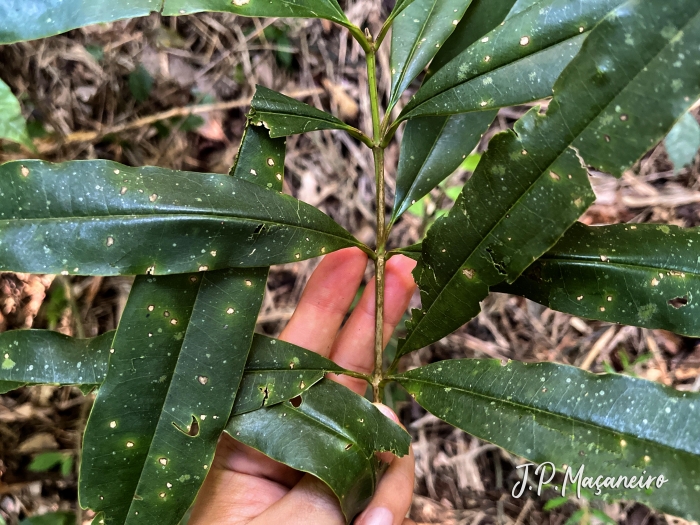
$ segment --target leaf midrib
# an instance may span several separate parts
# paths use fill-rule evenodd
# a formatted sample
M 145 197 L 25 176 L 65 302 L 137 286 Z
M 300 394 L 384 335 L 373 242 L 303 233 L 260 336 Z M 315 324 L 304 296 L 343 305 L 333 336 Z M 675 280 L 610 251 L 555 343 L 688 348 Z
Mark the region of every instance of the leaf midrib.
M 674 448 L 670 445 L 624 432 L 592 422 L 587 421 L 552 411 L 548 411 L 540 408 L 489 395 L 481 392 L 477 392 L 468 390 L 464 387 L 447 383 L 438 383 L 423 379 L 418 379 L 403 375 L 404 376 L 394 376 L 389 378 L 401 383 L 402 379 L 406 381 L 411 381 L 439 388 L 446 387 L 455 389 L 465 394 L 508 405 L 518 408 L 561 418 L 562 420 L 574 422 L 586 427 L 589 427 L 619 434 L 643 443 L 649 443 L 656 446 L 664 448 L 674 453 L 681 452 L 696 457 L 697 453 L 681 448 Z
M 693 277 L 700 278 L 700 272 L 697 270 L 687 270 L 677 266 L 673 267 L 667 266 L 655 266 L 647 264 L 636 264 L 633 262 L 627 262 L 623 263 L 610 261 L 602 262 L 599 257 L 583 256 L 580 258 L 573 256 L 565 256 L 549 255 L 545 254 L 539 259 L 545 261 L 559 262 L 562 264 L 573 264 L 581 266 L 592 266 L 601 269 L 608 267 L 612 267 L 631 268 L 652 271 L 662 270 L 663 271 L 679 271 L 685 274 L 691 274 Z

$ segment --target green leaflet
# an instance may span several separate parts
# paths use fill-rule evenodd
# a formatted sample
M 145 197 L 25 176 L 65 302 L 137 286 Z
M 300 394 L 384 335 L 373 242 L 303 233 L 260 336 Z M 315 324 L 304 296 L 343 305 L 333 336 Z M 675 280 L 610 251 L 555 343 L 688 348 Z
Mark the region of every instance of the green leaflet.
M 361 132 L 346 124 L 332 115 L 260 85 L 257 85 L 255 94 L 251 104 L 251 112 L 248 120 L 255 126 L 263 126 L 268 129 L 272 138 L 283 137 L 296 134 L 319 130 L 334 129 L 344 130 L 355 136 Z
M 418 201 L 458 168 L 464 159 L 476 146 L 496 115 L 495 110 L 454 115 L 433 117 L 420 117 L 408 120 L 402 140 L 397 173 L 395 202 L 392 217 L 393 222 L 410 207 L 414 201 Z M 426 79 L 436 72 L 451 59 L 498 25 L 504 19 L 514 0 L 474 0 L 452 34 L 431 63 Z
M 414 0 L 393 22 L 390 64 L 392 76 L 391 96 L 387 111 L 390 111 L 414 79 L 421 73 L 456 27 L 472 0 Z
M 30 149 L 35 149 L 27 131 L 26 122 L 22 114 L 19 102 L 7 85 L 0 78 L 0 139 L 6 139 L 23 145 Z M 1 12 L 3 7 L 0 7 Z
M 15 330 L 0 333 L 0 394 L 25 385 L 45 384 L 64 385 L 95 386 L 102 383 L 106 374 L 109 353 L 115 333 L 110 332 L 93 339 L 75 339 L 56 332 L 44 330 Z
M 364 508 L 374 493 L 381 464 L 374 454 L 379 451 L 389 451 L 401 456 L 409 452 L 410 436 L 400 427 L 387 418 L 363 397 L 336 383 L 326 379 L 320 382 L 299 397 L 302 404 L 286 402 L 253 412 L 232 417 L 225 430 L 237 440 L 262 452 L 268 456 L 293 468 L 316 476 L 328 485 L 338 497 L 348 522 Z
M 106 379 L 99 391 L 85 432 L 80 477 L 80 504 L 104 514 L 109 523 L 176 523 L 192 503 L 211 463 L 218 438 L 229 416 L 247 357 L 262 296 L 261 286 L 267 269 L 257 269 L 260 278 L 254 283 L 250 278 L 255 269 L 227 269 L 213 272 L 156 277 L 142 276 L 136 279 L 115 338 Z
M 422 291 L 422 311 L 416 311 L 406 341 L 399 349 L 398 356 L 440 339 L 477 314 L 479 301 L 486 296 L 488 287 L 503 281 L 513 282 L 535 259 L 550 248 L 593 200 L 585 170 L 579 164 L 576 152 L 588 163 L 619 173 L 643 154 L 646 149 L 661 138 L 700 93 L 700 69 L 686 68 L 698 77 L 693 98 L 686 94 L 694 88 L 674 90 L 668 78 L 674 67 L 668 59 L 680 52 L 692 57 L 700 56 L 700 5 L 690 0 L 678 0 L 678 9 L 669 9 L 663 0 L 632 0 L 610 14 L 590 33 L 580 53 L 569 65 L 555 85 L 554 96 L 545 117 L 531 111 L 516 125 L 515 132 L 496 136 L 452 212 L 436 222 L 423 243 L 423 263 L 417 267 L 415 275 Z M 616 134 L 600 138 L 603 144 L 614 135 L 617 149 L 594 147 L 591 138 L 601 131 L 633 119 L 644 141 Z M 653 91 L 655 96 L 645 105 L 639 94 Z M 614 67 L 609 49 L 615 49 L 615 60 L 625 66 Z M 453 242 L 461 236 L 468 236 L 469 242 Z M 611 111 L 617 115 L 612 124 L 607 114 Z M 635 41 L 635 47 L 623 43 L 627 38 Z M 593 83 L 595 90 L 580 88 Z
M 252 1 L 238 0 L 234 2 L 226 0 L 17 0 L 4 0 L 0 5 L 0 44 L 4 44 L 47 37 L 92 24 L 110 22 L 121 19 L 146 16 L 153 12 L 160 12 L 168 17 L 204 11 L 218 11 L 234 13 L 245 16 L 326 18 L 348 27 L 352 26 L 335 0 L 262 0 Z
M 623 0 L 595 0 L 583 2 L 572 2 L 568 0 L 547 0 L 536 4 L 510 18 L 441 67 L 419 90 L 414 98 L 402 111 L 401 120 L 422 115 L 445 115 L 505 106 L 549 96 L 551 87 L 563 69 L 577 53 L 588 31 L 612 9 L 620 4 Z
M 252 17 L 324 18 L 348 27 L 352 25 L 347 18 L 336 0 L 238 0 L 234 1 L 230 0 L 165 0 L 163 11 L 164 16 L 173 16 L 208 11 L 230 12 L 238 15 Z
M 344 369 L 316 353 L 277 339 L 255 334 L 242 381 L 235 402 L 232 414 L 236 415 L 273 405 L 296 397 L 320 381 L 327 372 L 343 373 Z
M 457 169 L 467 156 L 478 144 L 482 136 L 496 116 L 497 111 L 485 111 L 438 117 L 421 117 L 408 121 L 401 143 L 396 185 L 395 203 L 392 215 L 392 222 L 428 193 Z
M 597 376 L 573 367 L 549 363 L 527 364 L 511 361 L 503 367 L 498 360 L 465 360 L 439 362 L 393 377 L 425 408 L 438 417 L 472 434 L 537 463 L 550 461 L 560 469 L 565 465 L 572 466 L 574 476 L 581 465 L 585 465 L 585 476 L 663 476 L 671 482 L 652 490 L 603 488 L 603 492 L 611 498 L 635 499 L 672 514 L 696 521 L 700 516 L 700 487 L 697 482 L 700 471 L 700 442 L 697 438 L 697 429 L 700 422 L 700 395 L 678 391 L 647 381 L 619 375 Z M 569 495 L 575 490 L 569 485 Z
M 577 222 L 552 249 L 536 262 L 513 285 L 500 285 L 493 290 L 522 295 L 551 308 L 583 317 L 651 328 L 659 328 L 690 336 L 700 336 L 700 316 L 697 311 L 700 294 L 700 228 L 685 229 L 668 225 L 642 224 L 622 224 L 599 227 L 589 227 Z
M 271 188 L 282 192 L 282 183 L 284 172 L 284 166 L 286 143 L 284 138 L 271 139 L 268 130 L 261 126 L 255 126 L 248 124 L 245 129 L 235 163 L 230 172 L 232 176 L 255 183 L 262 187 Z
M 700 126 L 694 116 L 687 112 L 675 125 L 668 134 L 665 139 L 665 146 L 670 159 L 674 165 L 674 170 L 676 173 L 685 166 L 692 164 L 696 155 L 700 149 Z
M 317 209 L 290 197 L 237 178 L 221 175 L 171 171 L 156 167 L 132 168 L 108 161 L 82 161 L 54 164 L 37 161 L 22 161 L 0 165 L 0 270 L 7 271 L 95 275 L 179 273 L 233 267 L 251 267 L 307 259 L 345 247 L 361 245 L 346 231 Z

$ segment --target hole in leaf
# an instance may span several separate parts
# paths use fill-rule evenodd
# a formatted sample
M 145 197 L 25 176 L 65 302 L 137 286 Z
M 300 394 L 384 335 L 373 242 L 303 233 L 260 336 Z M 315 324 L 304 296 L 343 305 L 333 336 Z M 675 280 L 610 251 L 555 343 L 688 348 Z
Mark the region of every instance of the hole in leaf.
M 264 396 L 262 401 L 264 406 L 266 402 L 269 397 L 269 394 L 270 392 L 267 384 L 263 387 L 259 387 L 259 389 L 263 394 Z
M 677 297 L 668 301 L 669 305 L 676 309 L 680 309 L 688 304 L 688 298 L 689 297 L 686 296 L 682 297 Z
M 351 449 L 353 445 L 352 443 L 349 443 L 343 448 L 347 451 Z
M 191 437 L 197 437 L 199 433 L 199 424 L 195 416 L 192 416 L 192 421 L 187 429 L 183 429 L 174 422 L 172 423 L 174 427 L 182 433 Z
M 303 401 L 302 400 L 301 396 L 296 396 L 290 400 L 290 402 L 294 408 L 299 408 L 302 404 Z

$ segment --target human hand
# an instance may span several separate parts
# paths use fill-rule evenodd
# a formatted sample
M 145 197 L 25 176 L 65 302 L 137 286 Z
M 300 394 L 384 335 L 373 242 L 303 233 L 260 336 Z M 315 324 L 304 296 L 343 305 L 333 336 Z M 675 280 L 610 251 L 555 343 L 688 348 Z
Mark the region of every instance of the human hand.
M 326 485 L 313 476 L 296 471 L 223 434 L 220 440 L 212 466 L 197 499 L 189 525 L 295 524 L 344 525 L 345 520 L 336 497 Z M 360 249 L 350 248 L 326 255 L 310 278 L 293 316 L 279 338 L 328 357 L 344 368 L 364 373 L 372 373 L 374 363 L 375 283 L 368 284 L 359 302 L 341 330 L 341 325 L 361 283 L 368 258 Z M 408 455 L 398 459 L 389 453 L 380 454 L 381 459 L 390 465 L 378 484 L 376 492 L 368 507 L 355 521 L 356 525 L 410 525 L 412 521 L 404 519 L 412 499 L 414 480 L 414 456 L 411 450 Z M 415 288 L 411 272 L 416 263 L 410 259 L 400 255 L 391 258 L 386 264 L 385 281 L 384 341 L 385 346 L 407 307 Z M 363 379 L 332 375 L 333 379 L 362 396 L 368 384 Z M 387 406 L 377 404 L 377 408 L 398 423 L 398 418 Z

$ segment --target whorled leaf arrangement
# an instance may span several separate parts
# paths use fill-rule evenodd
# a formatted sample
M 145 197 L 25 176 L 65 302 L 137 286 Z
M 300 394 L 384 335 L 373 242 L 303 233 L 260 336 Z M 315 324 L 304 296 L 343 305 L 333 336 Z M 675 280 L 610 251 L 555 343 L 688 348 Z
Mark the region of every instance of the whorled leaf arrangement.
M 9 0 L 0 4 L 0 44 L 45 37 L 89 24 L 158 13 L 170 16 L 216 10 L 245 16 L 321 17 L 346 27 L 367 55 L 372 131 L 368 134 L 329 114 L 259 85 L 236 161 L 229 175 L 178 172 L 154 167 L 134 168 L 103 160 L 53 164 L 29 159 L 0 165 L 0 270 L 71 275 L 137 275 L 118 330 L 87 341 L 39 330 L 0 333 L 0 392 L 36 384 L 75 385 L 98 394 L 86 428 L 80 474 L 80 503 L 97 513 L 96 523 L 178 523 L 195 498 L 209 468 L 222 431 L 278 461 L 323 480 L 337 496 L 348 523 L 366 506 L 384 469 L 375 452 L 407 453 L 410 437 L 363 398 L 324 377 L 328 372 L 366 379 L 378 400 L 386 383 L 397 381 L 425 408 L 447 422 L 532 461 L 585 466 L 600 476 L 614 466 L 620 475 L 665 477 L 674 481 L 673 491 L 610 487 L 606 497 L 637 500 L 692 520 L 699 520 L 700 396 L 617 375 L 597 376 L 565 365 L 467 360 L 440 362 L 399 374 L 399 357 L 441 339 L 473 317 L 490 291 L 519 294 L 558 310 L 584 317 L 700 336 L 696 306 L 700 297 L 700 236 L 696 230 L 664 225 L 628 224 L 591 227 L 575 222 L 595 199 L 588 181 L 589 165 L 618 176 L 672 130 L 693 129 L 686 112 L 700 96 L 700 4 L 695 0 L 472 0 L 400 0 L 375 38 L 351 23 L 335 0 L 114 0 Z M 375 260 L 377 273 L 377 365 L 371 375 L 346 370 L 319 355 L 283 341 L 253 334 L 270 265 L 301 261 L 355 245 Z M 317 209 L 282 194 L 287 136 L 319 130 L 347 133 L 373 150 L 377 188 L 377 245 L 373 251 Z M 404 211 L 449 176 L 476 146 L 501 107 L 538 101 L 553 95 L 545 114 L 533 108 L 509 131 L 496 135 L 450 212 L 435 222 L 420 245 L 388 249 L 388 232 Z M 389 370 L 382 367 L 384 264 L 397 253 L 415 258 L 422 302 Z M 401 145 L 393 213 L 385 227 L 384 151 L 401 122 L 407 122 Z M 17 100 L 0 82 L 0 136 L 29 146 Z M 382 119 L 377 86 L 376 54 L 391 28 L 391 94 Z M 393 122 L 392 111 L 427 66 L 421 85 Z M 677 140 L 679 158 L 688 159 L 693 147 Z

